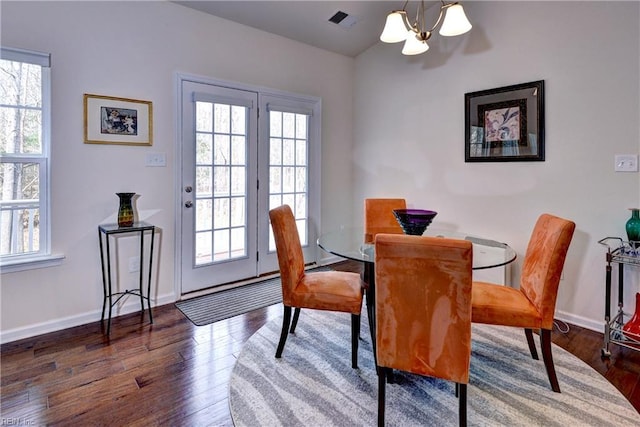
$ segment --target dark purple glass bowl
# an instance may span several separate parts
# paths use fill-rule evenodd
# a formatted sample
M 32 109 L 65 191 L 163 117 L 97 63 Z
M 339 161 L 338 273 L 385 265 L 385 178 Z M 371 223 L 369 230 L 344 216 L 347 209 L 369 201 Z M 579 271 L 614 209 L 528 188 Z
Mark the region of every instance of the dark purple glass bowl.
M 398 209 L 393 211 L 394 214 L 405 234 L 410 235 L 422 235 L 435 216 L 437 215 L 437 212 L 429 210 L 415 209 Z

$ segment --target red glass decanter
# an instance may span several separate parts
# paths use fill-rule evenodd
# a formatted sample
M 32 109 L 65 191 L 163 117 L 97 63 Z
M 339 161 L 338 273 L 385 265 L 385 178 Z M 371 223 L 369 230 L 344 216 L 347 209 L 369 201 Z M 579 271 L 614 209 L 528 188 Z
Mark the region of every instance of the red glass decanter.
M 624 334 L 627 338 L 632 339 L 638 343 L 635 345 L 640 345 L 640 293 L 636 293 L 636 304 L 635 311 L 633 315 L 629 321 L 623 325 L 622 329 Z

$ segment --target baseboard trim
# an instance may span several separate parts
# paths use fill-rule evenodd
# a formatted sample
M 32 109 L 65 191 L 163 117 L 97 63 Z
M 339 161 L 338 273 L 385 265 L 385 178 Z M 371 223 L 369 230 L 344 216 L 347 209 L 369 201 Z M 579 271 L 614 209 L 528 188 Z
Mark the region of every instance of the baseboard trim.
M 22 339 L 28 338 L 73 327 L 95 322 L 100 320 L 102 313 L 98 309 L 89 312 L 22 327 L 12 329 L 0 332 L 0 344 L 3 344 Z M 116 312 L 111 317 L 116 317 L 135 312 L 140 310 L 140 304 L 139 299 L 129 299 L 119 308 L 113 307 Z M 153 307 L 159 306 L 175 302 L 178 298 L 172 293 L 160 296 L 152 303 Z
M 97 321 L 101 318 L 101 313 L 98 309 L 86 313 L 27 326 L 0 332 L 0 344 L 4 344 L 10 342 L 39 335 L 57 331 Z M 604 320 L 598 321 L 562 311 L 556 311 L 556 319 L 600 333 L 604 333 Z M 126 302 L 117 312 L 114 317 L 139 311 L 139 302 L 132 300 Z M 154 307 L 176 302 L 180 299 L 175 294 L 171 293 L 158 297 L 153 305 Z M 335 256 L 324 258 L 318 264 L 324 266 L 343 261 L 345 259 Z
M 573 314 L 562 311 L 557 311 L 555 318 L 564 322 L 568 323 L 588 329 L 600 333 L 604 333 L 604 318 L 602 321 L 598 321 Z

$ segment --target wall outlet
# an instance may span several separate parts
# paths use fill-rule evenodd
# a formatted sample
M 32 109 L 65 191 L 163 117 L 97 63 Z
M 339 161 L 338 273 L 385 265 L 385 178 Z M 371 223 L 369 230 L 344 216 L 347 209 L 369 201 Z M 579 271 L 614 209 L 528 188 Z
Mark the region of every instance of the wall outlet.
M 626 154 L 619 154 L 615 156 L 615 172 L 638 172 L 638 155 Z
M 150 153 L 146 155 L 145 160 L 145 166 L 148 167 L 165 167 L 166 165 L 166 158 L 165 153 Z
M 137 257 L 130 257 L 129 260 L 129 264 L 128 269 L 130 273 L 136 272 L 140 270 L 140 258 L 136 256 Z

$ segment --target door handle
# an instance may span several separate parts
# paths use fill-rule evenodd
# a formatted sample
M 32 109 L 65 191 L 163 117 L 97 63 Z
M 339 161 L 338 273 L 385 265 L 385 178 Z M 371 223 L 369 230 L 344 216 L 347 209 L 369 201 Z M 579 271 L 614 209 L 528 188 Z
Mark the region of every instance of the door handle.
M 193 206 L 193 205 L 192 201 L 186 201 L 185 203 L 185 207 L 190 208 Z
M 186 186 L 184 190 L 185 190 L 186 193 L 191 193 L 193 189 L 192 190 L 192 186 Z

